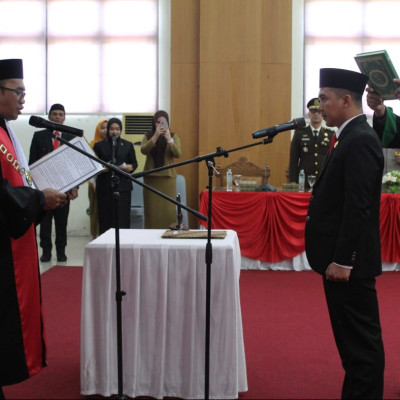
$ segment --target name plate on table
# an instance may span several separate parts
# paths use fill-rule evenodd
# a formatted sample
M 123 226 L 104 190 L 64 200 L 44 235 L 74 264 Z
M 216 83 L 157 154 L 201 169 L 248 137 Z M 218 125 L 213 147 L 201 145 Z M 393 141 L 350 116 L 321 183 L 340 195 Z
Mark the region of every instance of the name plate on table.
M 166 230 L 162 236 L 162 238 L 166 238 L 187 239 L 207 239 L 207 230 Z M 223 239 L 227 236 L 227 231 L 223 231 L 211 230 L 211 238 L 216 239 Z

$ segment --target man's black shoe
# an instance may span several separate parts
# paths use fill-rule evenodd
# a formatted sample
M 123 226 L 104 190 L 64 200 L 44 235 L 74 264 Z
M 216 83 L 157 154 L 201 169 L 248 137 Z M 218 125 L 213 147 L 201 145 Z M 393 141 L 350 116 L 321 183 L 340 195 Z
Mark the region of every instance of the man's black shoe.
M 63 262 L 67 261 L 67 256 L 64 254 L 58 254 L 57 257 L 57 261 L 59 262 Z
M 51 254 L 47 253 L 43 253 L 41 257 L 40 256 L 40 261 L 43 262 L 49 262 L 51 259 Z

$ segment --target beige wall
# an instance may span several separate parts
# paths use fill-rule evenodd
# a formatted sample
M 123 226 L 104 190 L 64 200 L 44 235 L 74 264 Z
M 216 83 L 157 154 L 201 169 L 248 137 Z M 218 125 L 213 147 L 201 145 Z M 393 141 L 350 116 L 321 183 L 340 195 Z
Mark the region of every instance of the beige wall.
M 171 0 L 171 117 L 173 121 L 173 128 L 182 138 L 184 160 L 215 152 L 218 145 L 226 150 L 254 143 L 251 135 L 253 131 L 290 120 L 291 92 L 292 0 Z M 231 153 L 229 158 L 218 157 L 214 160 L 223 167 L 242 156 L 247 156 L 249 160 L 260 166 L 267 162 L 271 170 L 270 184 L 280 186 L 286 181 L 285 172 L 288 165 L 288 152 L 290 144 L 290 133 L 277 135 L 272 144 L 257 146 Z M 188 205 L 197 209 L 199 193 L 206 188 L 208 182 L 206 166 L 203 162 L 180 167 L 178 171 L 186 176 Z M 197 227 L 196 221 L 191 217 L 191 227 Z

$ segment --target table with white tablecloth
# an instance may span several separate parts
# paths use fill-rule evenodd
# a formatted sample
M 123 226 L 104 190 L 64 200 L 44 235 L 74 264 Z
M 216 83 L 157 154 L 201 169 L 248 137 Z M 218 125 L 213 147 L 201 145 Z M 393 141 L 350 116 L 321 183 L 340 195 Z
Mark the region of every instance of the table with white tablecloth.
M 196 399 L 204 398 L 205 356 L 206 267 L 205 260 L 206 239 L 166 239 L 161 237 L 165 230 L 120 230 L 121 290 L 127 292 L 122 301 L 123 393 L 128 396 L 174 397 Z M 86 395 L 98 394 L 106 397 L 118 393 L 117 354 L 115 246 L 115 230 L 111 229 L 86 246 L 84 263 L 82 295 L 81 354 L 81 394 Z M 240 265 L 241 260 L 238 238 L 234 231 L 228 230 L 225 239 L 212 239 L 213 259 L 211 269 L 210 371 L 209 397 L 222 399 L 237 398 L 239 392 L 247 391 L 247 382 L 239 287 Z

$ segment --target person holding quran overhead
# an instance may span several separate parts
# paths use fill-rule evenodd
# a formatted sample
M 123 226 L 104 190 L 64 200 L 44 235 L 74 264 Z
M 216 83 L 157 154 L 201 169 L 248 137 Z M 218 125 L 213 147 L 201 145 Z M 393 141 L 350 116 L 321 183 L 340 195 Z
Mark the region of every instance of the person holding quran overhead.
M 400 148 L 400 117 L 394 114 L 391 108 L 384 105 L 384 99 L 376 93 L 373 88 L 368 87 L 366 88 L 367 94 L 366 98 L 368 106 L 374 111 L 373 118 L 373 127 L 380 139 L 384 148 Z M 400 100 L 400 87 L 395 90 L 395 97 Z M 394 79 L 394 83 L 400 84 L 400 79 Z
M 322 68 L 320 74 L 319 109 L 327 125 L 339 127 L 333 138 L 330 150 L 320 175 L 314 186 L 310 200 L 305 230 L 305 248 L 308 261 L 312 269 L 322 275 L 324 290 L 335 341 L 345 373 L 341 395 L 341 399 L 382 399 L 383 393 L 385 359 L 376 289 L 376 277 L 382 273 L 380 230 L 379 220 L 380 216 L 381 184 L 384 159 L 380 142 L 362 110 L 362 96 L 369 76 L 352 71 L 333 68 Z
M 68 201 L 63 208 L 48 211 L 44 216 L 40 224 L 40 245 L 43 251 L 40 261 L 45 262 L 50 262 L 52 255 L 52 223 L 53 217 L 55 224 L 55 243 L 58 262 L 65 262 L 67 258 L 65 251 L 67 243 L 67 227 L 70 205 Z M 29 164 L 33 163 L 59 147 L 61 143 L 52 137 L 49 130 L 45 129 L 34 133 L 30 148 Z M 48 115 L 48 119 L 54 123 L 63 124 L 65 120 L 65 107 L 61 104 L 53 104 L 50 109 Z M 75 137 L 71 134 L 58 132 L 53 132 L 57 135 L 69 141 Z M 69 190 L 69 199 L 74 200 L 78 195 L 78 187 Z
M 0 341 L 0 398 L 5 398 L 1 387 L 18 383 L 35 375 L 46 365 L 46 348 L 42 312 L 39 263 L 34 224 L 39 220 L 44 211 L 62 207 L 67 201 L 67 195 L 52 189 L 37 190 L 33 184 L 22 148 L 8 121 L 16 120 L 24 108 L 25 98 L 25 87 L 23 77 L 23 64 L 21 59 L 2 59 L 0 63 L 0 148 L 0 201 L 0 312 L 1 318 Z

